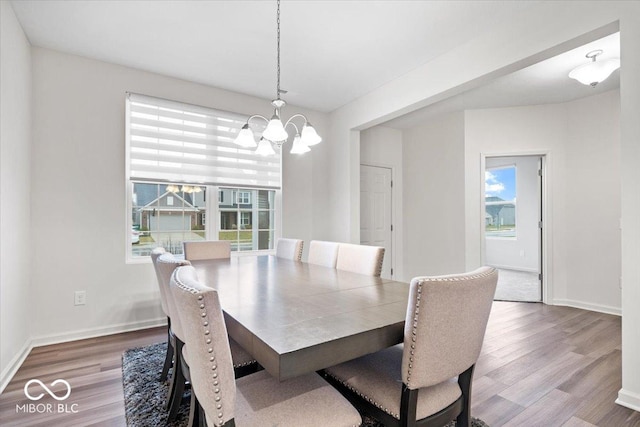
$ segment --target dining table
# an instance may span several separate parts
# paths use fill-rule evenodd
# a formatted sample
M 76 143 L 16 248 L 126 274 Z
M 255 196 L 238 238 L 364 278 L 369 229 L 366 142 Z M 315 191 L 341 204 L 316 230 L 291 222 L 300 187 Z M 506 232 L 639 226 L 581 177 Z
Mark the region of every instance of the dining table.
M 246 350 L 273 376 L 282 381 L 322 369 L 401 343 L 403 339 L 409 287 L 406 283 L 268 255 L 240 256 L 222 259 L 191 261 L 200 282 L 217 290 L 223 311 L 228 334 Z

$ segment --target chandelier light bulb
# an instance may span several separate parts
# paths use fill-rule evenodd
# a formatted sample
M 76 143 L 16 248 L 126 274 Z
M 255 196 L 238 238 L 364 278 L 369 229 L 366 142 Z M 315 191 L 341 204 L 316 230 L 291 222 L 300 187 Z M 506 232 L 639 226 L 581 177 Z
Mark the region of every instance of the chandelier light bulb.
M 292 148 L 291 147 L 290 153 L 295 154 L 302 154 L 311 151 L 309 147 L 302 141 L 300 134 L 296 134 L 294 138 Z
M 309 122 L 304 124 L 302 131 L 302 139 L 304 143 L 308 146 L 316 145 L 322 141 L 322 139 L 317 133 L 315 129 Z
M 249 148 L 253 148 L 257 146 L 254 135 L 252 131 L 249 126 L 247 122 L 242 128 L 238 135 L 234 141 L 234 143 L 242 147 Z
M 266 156 L 274 155 L 276 154 L 271 144 L 268 140 L 263 137 L 264 138 L 261 138 L 259 142 L 256 150 L 255 153 L 259 155 Z
M 263 134 L 263 138 L 273 142 L 279 142 L 288 140 L 288 135 L 278 115 L 274 114 L 268 124 Z

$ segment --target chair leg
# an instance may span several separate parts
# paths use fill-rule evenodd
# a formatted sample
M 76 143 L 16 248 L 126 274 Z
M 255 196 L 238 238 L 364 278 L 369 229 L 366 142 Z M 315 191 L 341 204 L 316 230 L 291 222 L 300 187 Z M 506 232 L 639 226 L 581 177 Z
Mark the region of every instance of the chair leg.
M 461 374 L 459 375 L 458 380 L 459 385 L 462 391 L 462 394 L 464 399 L 461 413 L 458 416 L 456 420 L 456 427 L 469 427 L 471 420 L 470 412 L 471 402 L 471 393 L 473 373 L 475 366 L 476 365 L 472 365 L 471 367 Z
M 162 382 L 166 381 L 168 377 L 168 373 L 173 361 L 173 356 L 174 352 L 173 343 L 171 338 L 170 325 L 170 320 L 168 317 L 167 336 L 167 348 L 164 365 L 161 373 L 160 380 Z
M 200 420 L 201 412 L 199 403 L 192 388 L 191 394 L 190 405 L 189 420 L 187 426 L 190 427 L 199 427 L 202 425 Z
M 167 403 L 169 403 L 168 412 L 169 410 L 168 419 L 169 421 L 173 421 L 176 417 L 180 408 L 185 390 L 186 380 L 183 373 L 179 363 L 175 365 L 175 372 L 172 378 L 173 380 L 175 378 L 173 390 L 171 400 Z
M 184 343 L 172 334 L 174 345 L 174 355 L 173 374 L 170 381 L 169 386 L 165 409 L 170 411 L 169 419 L 171 420 L 173 415 L 177 414 L 182 398 L 184 392 L 186 380 L 183 373 L 181 360 Z

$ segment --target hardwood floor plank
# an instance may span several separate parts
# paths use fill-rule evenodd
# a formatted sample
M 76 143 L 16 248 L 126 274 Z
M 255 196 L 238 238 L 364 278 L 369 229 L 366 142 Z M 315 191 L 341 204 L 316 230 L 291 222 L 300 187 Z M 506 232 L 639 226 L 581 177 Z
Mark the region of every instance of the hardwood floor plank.
M 574 416 L 575 417 L 572 417 L 566 422 L 561 426 L 563 427 L 595 427 L 594 424 L 589 423 Z
M 555 389 L 524 410 L 508 422 L 504 424 L 505 427 L 534 426 L 560 426 L 572 417 L 573 408 L 577 403 L 577 399 L 569 394 Z

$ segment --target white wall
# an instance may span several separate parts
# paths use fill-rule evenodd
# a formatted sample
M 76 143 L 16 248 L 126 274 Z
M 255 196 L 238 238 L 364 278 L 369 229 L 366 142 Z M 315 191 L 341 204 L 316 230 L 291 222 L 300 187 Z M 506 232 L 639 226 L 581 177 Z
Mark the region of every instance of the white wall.
M 7 381 L 17 369 L 29 350 L 32 317 L 35 312 L 29 272 L 35 261 L 31 246 L 30 218 L 31 156 L 31 68 L 30 45 L 16 18 L 10 3 L 2 0 L 0 7 L 0 213 L 0 391 L 5 387 Z
M 637 116 L 640 109 L 640 37 L 640 2 L 629 2 L 633 8 L 625 13 L 620 22 L 621 36 L 621 56 L 624 69 L 621 73 L 621 154 L 622 176 L 622 297 L 622 385 L 617 402 L 640 412 L 640 327 L 640 309 L 640 258 L 640 167 L 640 121 Z
M 391 267 L 394 271 L 393 278 L 397 280 L 406 280 L 403 273 L 403 237 L 404 233 L 403 216 L 403 154 L 402 131 L 382 126 L 376 126 L 362 132 L 360 138 L 360 163 L 373 166 L 391 167 L 393 184 L 392 193 L 392 218 L 393 230 L 390 254 L 385 254 L 385 258 L 391 255 Z
M 564 170 L 567 178 L 566 185 L 566 257 L 564 261 L 567 270 L 566 293 L 569 304 L 584 302 L 598 306 L 615 307 L 614 313 L 619 313 L 621 308 L 621 292 L 619 284 L 621 273 L 621 164 L 620 125 L 620 95 L 618 91 L 613 91 L 599 96 L 568 103 L 566 155 Z
M 619 229 L 620 205 L 619 131 L 620 97 L 618 90 L 563 104 L 497 109 L 467 111 L 465 129 L 467 246 L 480 246 L 484 215 L 480 201 L 484 194 L 478 183 L 484 175 L 480 160 L 482 155 L 511 153 L 516 154 L 545 153 L 547 158 L 547 216 L 545 220 L 549 265 L 546 274 L 548 287 L 553 291 L 549 303 L 564 304 L 613 313 L 620 313 L 620 292 L 618 285 L 620 274 L 620 233 Z M 471 266 L 483 264 L 479 250 Z
M 125 264 L 126 211 L 125 206 L 125 92 L 129 91 L 247 114 L 271 114 L 269 101 L 137 70 L 34 47 L 33 55 L 33 124 L 32 227 L 35 237 L 30 256 L 39 261 L 31 266 L 35 301 L 31 301 L 30 316 L 35 315 L 35 343 L 43 343 L 152 325 L 162 321 L 157 285 L 151 264 Z M 321 185 L 309 179 L 327 168 L 313 156 L 323 148 L 317 149 L 293 160 L 285 153 L 283 194 L 284 235 L 309 239 L 314 232 L 313 190 Z M 299 111 L 307 115 L 321 135 L 326 135 L 326 116 L 322 114 L 289 106 L 282 114 Z M 73 306 L 73 293 L 77 290 L 87 290 L 87 306 Z
M 521 156 L 519 157 L 494 157 L 486 159 L 485 169 L 515 166 L 516 170 L 516 236 L 512 238 L 485 236 L 485 259 L 483 263 L 492 266 L 522 271 L 539 272 L 540 259 L 539 238 L 540 194 L 538 180 L 538 166 L 539 158 L 535 156 Z M 484 181 L 484 176 L 480 178 Z M 499 198 L 501 194 L 496 194 Z
M 464 113 L 454 113 L 436 118 L 415 128 L 403 132 L 404 217 L 403 215 L 404 237 L 404 279 L 409 280 L 415 276 L 446 274 L 461 272 L 465 270 L 465 242 L 464 175 Z

